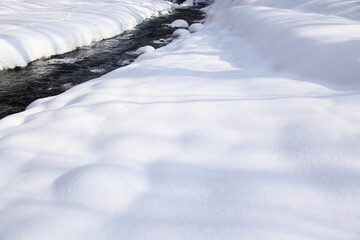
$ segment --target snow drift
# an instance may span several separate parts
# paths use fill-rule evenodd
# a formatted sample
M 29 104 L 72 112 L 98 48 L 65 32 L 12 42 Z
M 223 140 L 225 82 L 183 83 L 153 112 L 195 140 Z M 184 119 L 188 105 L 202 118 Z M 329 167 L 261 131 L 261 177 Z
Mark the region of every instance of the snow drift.
M 350 16 L 357 20 L 360 12 L 359 4 L 352 1 L 275 1 L 266 0 L 244 1 L 234 0 L 236 1 L 218 1 L 211 14 L 212 18 L 222 19 L 221 23 L 226 27 L 230 27 L 236 31 L 239 37 L 243 37 L 252 43 L 257 51 L 272 62 L 273 71 L 287 71 L 308 78 L 313 78 L 331 87 L 338 87 L 346 89 L 360 89 L 360 22 L 343 17 L 326 14 L 335 14 L 339 12 L 341 16 Z M 306 10 L 311 12 L 302 12 Z

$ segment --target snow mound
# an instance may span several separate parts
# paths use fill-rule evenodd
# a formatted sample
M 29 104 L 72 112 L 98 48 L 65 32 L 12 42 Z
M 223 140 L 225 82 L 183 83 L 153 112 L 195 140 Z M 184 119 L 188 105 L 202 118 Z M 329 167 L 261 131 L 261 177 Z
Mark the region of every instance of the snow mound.
M 185 20 L 179 19 L 174 21 L 169 25 L 173 28 L 188 28 L 189 26 L 189 25 Z
M 188 29 L 190 33 L 192 33 L 200 31 L 204 28 L 204 25 L 200 23 L 194 23 L 190 25 Z
M 116 164 L 107 164 L 103 163 L 101 164 L 87 165 L 70 171 L 59 177 L 54 183 L 54 195 L 58 201 L 71 203 L 98 209 L 110 211 L 118 211 L 124 208 L 140 193 L 146 189 L 146 180 L 141 172 L 127 167 L 123 167 Z
M 186 36 L 190 34 L 190 32 L 188 30 L 184 29 L 178 29 L 174 31 L 172 35 L 173 37 Z
M 135 51 L 135 53 L 140 55 L 142 54 L 151 52 L 155 50 L 155 48 L 149 45 L 147 46 L 141 47 Z

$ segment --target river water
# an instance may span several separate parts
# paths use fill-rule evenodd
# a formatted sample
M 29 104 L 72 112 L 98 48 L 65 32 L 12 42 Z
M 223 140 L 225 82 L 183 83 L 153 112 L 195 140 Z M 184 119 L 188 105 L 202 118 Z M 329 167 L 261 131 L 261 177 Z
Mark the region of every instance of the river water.
M 59 94 L 74 86 L 91 79 L 97 78 L 115 69 L 128 65 L 136 59 L 137 55 L 133 54 L 140 46 L 151 45 L 156 48 L 166 45 L 172 40 L 171 35 L 174 30 L 167 25 L 177 19 L 185 19 L 189 24 L 202 21 L 205 15 L 201 10 L 207 4 L 198 4 L 192 7 L 179 8 L 169 15 L 149 19 L 140 24 L 134 29 L 126 32 L 113 38 L 101 41 L 91 46 L 79 48 L 71 52 L 65 54 L 54 56 L 48 59 L 41 59 L 33 62 L 22 68 L 17 68 L 10 70 L 0 71 L 0 119 L 11 114 L 23 111 L 32 102 L 38 99 Z

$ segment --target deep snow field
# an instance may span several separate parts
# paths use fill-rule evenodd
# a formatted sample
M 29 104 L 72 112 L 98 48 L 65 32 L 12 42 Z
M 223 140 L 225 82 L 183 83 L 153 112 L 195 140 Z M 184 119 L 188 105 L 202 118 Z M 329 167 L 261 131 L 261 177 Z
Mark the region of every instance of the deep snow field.
M 217 0 L 208 10 L 205 26 L 201 31 L 183 35 L 167 46 L 141 56 L 131 65 L 114 71 L 102 77 L 77 86 L 58 96 L 37 100 L 25 111 L 0 120 L 0 240 L 92 239 L 183 240 L 191 239 L 202 240 L 305 240 L 359 240 L 360 234 L 360 2 L 350 0 L 295 0 L 290 2 L 283 0 Z M 107 0 L 108 5 L 118 1 Z

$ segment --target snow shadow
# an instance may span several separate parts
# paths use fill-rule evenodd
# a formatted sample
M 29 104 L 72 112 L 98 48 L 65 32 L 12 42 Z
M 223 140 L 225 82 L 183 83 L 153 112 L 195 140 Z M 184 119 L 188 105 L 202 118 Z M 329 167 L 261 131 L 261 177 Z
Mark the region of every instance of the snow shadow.
M 263 239 L 270 233 L 279 237 L 293 237 L 301 239 L 336 239 L 332 236 L 327 234 L 322 230 L 337 228 L 334 224 L 315 214 L 310 210 L 316 206 L 324 215 L 328 209 L 317 205 L 316 201 L 312 203 L 306 196 L 302 195 L 303 191 L 311 191 L 312 186 L 308 185 L 303 179 L 296 178 L 293 174 L 273 171 L 271 172 L 251 170 L 213 168 L 194 164 L 164 161 L 158 161 L 148 165 L 148 175 L 151 185 L 151 189 L 140 197 L 125 213 L 114 221 L 113 231 L 119 238 L 136 239 L 220 239 L 226 235 L 226 239 L 238 239 L 242 237 L 257 236 Z M 303 209 L 306 203 L 308 211 Z M 277 188 L 276 192 L 268 192 Z
M 260 64 L 262 68 L 266 67 L 271 72 L 285 75 L 301 81 L 318 83 L 331 89 L 349 91 L 360 90 L 360 84 L 358 80 L 359 70 L 359 26 L 352 21 L 331 16 L 305 13 L 289 10 L 260 7 L 244 6 L 240 7 L 234 7 L 224 24 L 225 26 L 219 34 L 224 36 L 222 43 L 214 44 L 223 49 L 220 59 L 229 60 L 235 66 L 243 66 L 250 63 L 255 66 Z M 210 28 L 219 27 L 214 24 L 209 24 Z
M 18 55 L 20 55 L 23 61 L 25 62 L 29 62 L 31 58 L 30 57 L 28 54 L 27 49 L 26 49 L 21 41 L 15 37 L 7 35 L 8 34 L 0 34 L 0 39 L 4 40 L 7 44 L 17 51 Z

